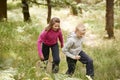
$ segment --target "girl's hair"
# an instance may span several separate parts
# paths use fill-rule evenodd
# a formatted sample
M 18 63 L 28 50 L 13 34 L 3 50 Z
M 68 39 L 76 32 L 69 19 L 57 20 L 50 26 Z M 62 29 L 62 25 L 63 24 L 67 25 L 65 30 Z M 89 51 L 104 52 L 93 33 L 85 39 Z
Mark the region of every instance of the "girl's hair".
M 56 17 L 53 17 L 50 21 L 48 25 L 45 29 L 45 31 L 49 31 L 55 23 L 60 23 L 60 19 Z

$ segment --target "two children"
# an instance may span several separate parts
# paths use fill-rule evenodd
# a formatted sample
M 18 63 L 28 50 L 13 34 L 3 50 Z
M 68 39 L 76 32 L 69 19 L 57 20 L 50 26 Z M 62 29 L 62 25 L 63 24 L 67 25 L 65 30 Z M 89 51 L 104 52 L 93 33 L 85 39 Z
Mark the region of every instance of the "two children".
M 60 22 L 59 18 L 53 17 L 55 18 L 52 18 L 49 24 L 45 29 L 46 30 L 43 30 L 38 39 L 38 52 L 41 60 L 44 61 L 49 59 L 49 48 L 51 48 L 52 52 L 53 61 L 52 66 L 52 71 L 53 73 L 57 73 L 59 69 L 59 65 L 60 61 L 59 53 L 58 40 L 59 39 L 61 45 L 61 49 L 63 46 L 62 52 L 63 50 L 63 52 L 66 56 L 67 66 L 68 64 L 68 69 L 66 73 L 66 74 L 70 75 L 74 75 L 73 74 L 75 70 L 77 60 L 78 61 L 83 62 L 81 63 L 86 64 L 86 77 L 90 80 L 92 80 L 94 75 L 94 72 L 93 61 L 82 49 L 82 45 L 83 37 L 85 34 L 86 30 L 84 25 L 82 24 L 77 25 L 75 31 L 76 32 L 73 32 L 68 36 L 67 41 L 65 44 L 64 48 L 63 45 L 63 37 L 60 27 Z

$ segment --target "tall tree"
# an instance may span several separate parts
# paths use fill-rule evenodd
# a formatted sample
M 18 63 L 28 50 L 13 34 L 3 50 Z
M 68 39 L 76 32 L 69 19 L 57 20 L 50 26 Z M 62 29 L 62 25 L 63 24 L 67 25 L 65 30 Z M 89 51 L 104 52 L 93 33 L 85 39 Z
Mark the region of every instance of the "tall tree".
M 77 4 L 81 3 L 81 0 L 74 0 L 78 3 Z
M 22 0 L 22 7 L 24 19 L 25 23 L 27 21 L 31 21 L 30 16 L 28 3 L 28 0 Z
M 0 20 L 7 19 L 7 0 L 0 0 Z
M 114 38 L 114 29 L 113 31 L 114 27 L 114 0 L 106 0 L 106 28 L 105 28 L 107 32 L 108 36 L 108 38 Z
M 48 24 L 51 18 L 51 7 L 52 9 L 51 4 L 51 0 L 47 0 L 48 11 L 47 22 Z
M 74 0 L 78 3 L 76 4 L 79 4 L 83 1 L 79 0 Z M 82 14 L 82 8 L 78 7 L 80 8 L 78 8 L 80 13 Z

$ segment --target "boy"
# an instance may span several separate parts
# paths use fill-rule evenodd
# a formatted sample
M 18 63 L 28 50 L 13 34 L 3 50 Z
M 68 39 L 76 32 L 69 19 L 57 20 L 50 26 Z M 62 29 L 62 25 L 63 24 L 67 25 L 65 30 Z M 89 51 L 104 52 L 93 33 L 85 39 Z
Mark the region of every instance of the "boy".
M 85 34 L 86 30 L 84 25 L 82 24 L 78 24 L 76 27 L 75 32 L 73 32 L 69 35 L 66 43 L 65 44 L 65 45 L 62 50 L 65 55 L 66 55 L 66 59 L 68 67 L 68 69 L 66 73 L 66 74 L 71 75 L 74 73 L 75 69 L 76 62 L 79 61 L 83 63 L 84 64 L 86 64 L 86 76 L 89 80 L 93 80 L 94 72 L 93 61 L 82 49 L 82 45 L 83 37 Z

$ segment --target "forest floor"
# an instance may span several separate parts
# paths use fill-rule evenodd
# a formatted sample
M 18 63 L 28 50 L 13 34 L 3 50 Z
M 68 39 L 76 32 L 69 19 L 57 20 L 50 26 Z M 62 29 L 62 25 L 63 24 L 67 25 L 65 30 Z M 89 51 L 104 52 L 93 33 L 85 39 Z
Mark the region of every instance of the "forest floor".
M 69 9 L 62 9 L 58 10 L 53 10 L 52 17 L 56 16 L 60 18 L 61 22 L 61 26 L 62 30 L 63 30 L 69 33 L 70 32 L 74 31 L 76 25 L 80 23 L 84 20 L 86 19 L 86 14 L 82 14 L 84 15 L 81 17 L 75 16 L 71 14 L 70 13 Z M 85 44 L 91 47 L 99 46 L 103 41 L 104 43 L 104 39 L 103 38 L 99 38 L 101 37 L 97 34 L 92 32 L 89 28 L 89 24 L 85 23 L 85 25 L 87 29 L 87 31 L 85 37 L 86 39 Z M 40 21 L 37 22 L 41 22 L 44 25 L 48 25 L 46 24 L 46 20 L 47 10 L 42 8 L 36 7 L 32 7 L 31 9 L 30 7 L 31 18 L 35 18 Z M 14 76 L 17 72 L 17 70 L 13 68 L 10 67 L 10 68 L 4 70 L 0 70 L 0 80 L 15 80 L 14 77 Z M 13 20 L 17 21 L 18 19 L 18 21 L 21 20 L 21 21 L 23 20 L 21 16 L 22 16 L 22 11 L 21 14 L 19 9 L 14 10 L 8 11 L 8 21 L 12 19 Z M 73 79 L 68 78 L 68 79 L 66 78 L 65 80 L 78 80 L 77 78 L 73 78 Z M 58 74 L 56 75 L 54 75 L 58 78 L 60 75 L 62 79 L 63 75 L 59 74 L 61 75 Z M 36 23 L 33 25 L 40 25 L 40 23 Z M 117 29 L 116 33 L 118 34 L 119 32 Z M 104 29 L 103 32 L 104 34 Z M 58 80 L 60 79 L 55 79 Z M 42 15 L 41 13 L 42 11 Z M 48 78 L 47 80 L 49 80 Z
M 55 11 L 55 14 L 52 15 L 60 17 L 61 23 L 61 29 L 67 32 L 71 32 L 74 31 L 76 25 L 80 23 L 81 22 L 83 22 L 80 20 L 82 19 L 77 16 L 71 15 L 69 11 L 69 9 L 62 9 L 58 11 Z M 5 80 L 3 79 L 8 80 L 15 80 L 14 77 L 14 76 L 17 72 L 18 71 L 14 68 L 10 67 L 11 68 L 8 68 L 4 70 L 0 70 L 0 80 Z M 43 23 L 42 24 L 46 25 L 46 19 L 44 15 L 44 17 L 40 17 L 44 14 L 46 15 L 48 14 L 44 13 L 40 16 L 39 17 L 40 12 L 34 13 L 37 11 L 40 11 L 38 7 L 37 10 L 33 7 L 33 8 L 30 9 L 31 16 L 36 16 L 36 18 L 41 19 L 39 20 Z M 16 21 L 21 19 L 22 21 L 22 17 L 18 18 L 15 17 L 19 16 L 17 15 L 22 16 L 22 13 L 18 14 L 17 14 L 19 10 L 17 9 L 15 10 L 8 11 L 8 20 L 11 19 Z M 86 43 L 89 45 L 93 44 L 95 40 L 96 36 L 95 35 L 90 33 L 90 31 L 86 33 L 87 35 L 86 39 L 87 37 L 88 39 Z M 55 75 L 54 75 L 56 79 L 54 80 L 59 80 L 63 77 L 65 76 L 61 74 L 57 74 Z M 65 80 L 79 80 L 81 79 L 75 78 L 67 78 L 67 76 Z M 40 23 L 35 23 L 38 24 Z M 47 80 L 49 80 L 48 78 Z M 62 14 L 64 15 L 61 15 Z
M 81 22 L 81 19 L 77 16 L 76 16 L 69 14 L 69 10 L 67 9 L 63 9 L 59 11 L 54 12 L 57 13 L 54 15 L 62 18 L 60 18 L 61 22 L 61 29 L 65 31 L 70 32 L 74 31 L 75 26 Z M 8 80 L 15 80 L 14 77 L 14 76 L 17 72 L 18 71 L 14 68 L 11 67 L 3 70 L 0 70 L 0 80 L 5 80 L 3 79 Z M 10 18 L 11 19 L 16 21 L 20 19 L 22 20 L 22 18 L 20 17 L 21 18 L 16 18 L 18 15 L 21 16 L 22 16 L 21 12 L 20 14 L 15 14 L 18 13 L 18 10 L 10 10 L 12 11 L 8 11 L 8 22 Z M 45 26 L 46 24 L 46 19 L 40 16 L 38 16 L 39 14 L 39 12 L 37 13 L 33 13 L 37 11 L 33 11 L 37 9 L 34 9 L 34 7 L 30 9 L 30 10 L 31 12 L 29 13 L 32 13 L 31 16 L 35 16 L 36 14 L 36 18 L 40 18 L 40 20 Z M 63 77 L 65 77 L 65 76 L 61 74 L 57 74 L 55 75 L 54 75 L 56 79 L 54 80 L 59 80 Z M 94 37 L 95 39 L 95 36 L 91 34 L 88 35 L 92 35 L 93 36 L 89 36 L 89 40 L 91 40 L 90 43 L 91 41 L 91 45 L 94 39 L 95 41 Z M 75 78 L 67 78 L 67 76 L 65 80 L 79 80 L 81 79 Z M 62 16 L 58 16 L 62 14 L 63 14 Z M 38 12 L 39 10 L 40 9 L 37 10 Z M 40 23 L 35 23 L 38 24 Z

